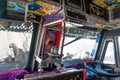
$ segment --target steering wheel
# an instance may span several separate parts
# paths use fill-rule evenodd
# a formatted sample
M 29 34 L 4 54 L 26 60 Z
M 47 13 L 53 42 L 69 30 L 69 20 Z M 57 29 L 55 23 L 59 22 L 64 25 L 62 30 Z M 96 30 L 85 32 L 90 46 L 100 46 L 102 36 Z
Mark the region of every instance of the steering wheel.
M 84 65 L 87 69 L 95 73 L 100 76 L 109 77 L 116 77 L 120 76 L 120 74 L 119 73 L 115 73 L 113 70 L 114 68 L 109 65 L 107 65 L 103 63 L 94 61 L 95 62 L 85 62 Z M 112 70 L 110 72 L 106 70 L 107 69 Z

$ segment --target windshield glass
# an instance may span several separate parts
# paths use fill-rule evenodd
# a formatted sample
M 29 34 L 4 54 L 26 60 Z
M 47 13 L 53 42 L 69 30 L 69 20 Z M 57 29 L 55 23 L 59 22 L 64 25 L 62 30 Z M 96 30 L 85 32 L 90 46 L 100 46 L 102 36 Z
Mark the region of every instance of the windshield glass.
M 75 58 L 82 59 L 89 57 L 89 56 L 93 49 L 95 44 L 95 39 L 90 39 L 80 38 L 77 40 L 78 39 L 75 40 L 75 38 L 67 37 L 66 36 L 65 43 L 66 43 L 74 40 L 75 41 L 71 43 L 65 46 L 64 47 L 64 52 L 63 50 L 64 56 L 64 57 L 68 58 L 67 57 L 71 59 L 77 59 Z
M 64 57 L 63 55 L 63 60 L 68 60 L 73 61 L 77 60 L 80 61 L 78 60 L 90 59 L 92 58 L 93 59 L 96 53 L 97 43 L 98 45 L 99 39 L 99 33 L 101 32 L 89 30 L 76 28 L 68 28 L 66 34 L 65 33 L 65 38 L 63 50 Z

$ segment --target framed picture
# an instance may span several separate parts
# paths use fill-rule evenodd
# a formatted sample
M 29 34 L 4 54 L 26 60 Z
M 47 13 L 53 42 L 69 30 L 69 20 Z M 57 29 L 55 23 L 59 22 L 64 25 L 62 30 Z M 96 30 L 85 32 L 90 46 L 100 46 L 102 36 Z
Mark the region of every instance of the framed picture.
M 51 48 L 56 45 L 56 38 L 57 34 L 56 36 L 56 31 L 51 30 L 47 30 L 45 36 L 44 40 L 45 38 L 44 45 L 44 52 L 45 54 L 50 52 Z
M 20 21 L 24 21 L 25 11 L 26 4 L 25 0 L 7 0 L 6 4 L 6 8 L 5 15 L 3 18 L 7 19 Z
M 53 29 L 47 26 L 45 29 L 44 33 L 44 37 L 42 39 L 42 45 L 40 53 L 40 55 L 43 54 L 44 55 L 48 55 L 48 53 L 51 53 L 52 49 L 56 49 L 58 52 L 59 46 L 60 48 L 60 43 L 61 39 L 62 31 L 58 30 L 53 30 L 56 28 L 54 27 L 59 28 L 61 28 L 61 25 L 57 25 L 57 26 L 54 26 Z M 57 51 L 56 53 L 58 53 Z M 45 27 L 45 26 L 44 25 L 44 27 Z

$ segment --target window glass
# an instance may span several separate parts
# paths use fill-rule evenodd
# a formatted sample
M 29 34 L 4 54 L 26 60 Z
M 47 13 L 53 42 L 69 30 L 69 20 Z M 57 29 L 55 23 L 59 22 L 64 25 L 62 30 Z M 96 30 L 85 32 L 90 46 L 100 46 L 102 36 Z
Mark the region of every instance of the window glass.
M 105 52 L 105 57 L 103 63 L 108 64 L 115 64 L 115 59 L 114 50 L 114 46 L 112 41 L 106 41 L 105 45 L 106 49 L 105 47 L 106 51 Z
M 11 70 L 16 69 L 25 68 L 28 62 L 28 58 L 30 49 L 32 34 L 32 29 L 33 28 L 29 29 L 24 26 L 20 28 L 21 27 L 16 26 L 15 25 L 13 29 L 13 26 L 11 26 L 5 29 L 6 28 L 2 29 L 4 26 L 3 27 L 1 26 L 0 25 L 1 30 L 0 31 L 0 71 Z M 32 25 L 31 27 L 33 27 Z
M 96 50 L 99 42 L 98 38 L 100 37 L 98 37 L 100 32 L 98 31 L 94 31 L 85 29 L 73 28 L 67 28 L 67 31 L 65 35 L 65 40 L 64 42 L 62 62 L 64 66 L 65 67 L 69 66 L 73 64 L 81 62 L 81 60 L 90 60 L 94 59 L 96 52 Z
M 79 59 L 83 60 L 81 59 L 91 58 L 91 54 L 93 51 L 94 50 L 95 52 L 95 48 L 98 46 L 96 46 L 97 42 L 96 41 L 98 37 L 99 33 L 100 32 L 88 30 L 83 29 L 69 28 L 68 29 L 65 35 L 65 39 L 64 43 L 63 52 L 64 56 L 62 57 L 65 59 Z
M 69 42 L 74 40 L 74 42 L 71 43 L 65 46 L 64 47 L 63 54 L 64 52 L 64 57 L 72 59 L 84 59 L 90 56 L 90 54 L 92 51 L 94 47 L 95 43 L 95 40 L 97 39 L 89 39 L 81 38 L 75 41 L 75 40 L 75 38 L 70 37 L 66 37 L 65 39 L 65 43 Z

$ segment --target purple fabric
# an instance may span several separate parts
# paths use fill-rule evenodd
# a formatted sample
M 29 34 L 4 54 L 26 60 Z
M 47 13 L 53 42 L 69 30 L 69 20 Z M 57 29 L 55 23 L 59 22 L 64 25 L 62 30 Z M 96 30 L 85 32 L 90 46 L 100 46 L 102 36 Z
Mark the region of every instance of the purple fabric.
M 76 63 L 74 64 L 73 64 L 69 66 L 65 67 L 68 68 L 77 68 L 78 64 L 84 64 L 82 63 Z
M 78 64 L 84 64 L 84 62 L 93 62 L 93 60 L 87 60 L 77 63 L 71 65 L 66 67 L 67 68 L 77 68 L 78 66 Z
M 59 71 L 55 68 L 51 69 L 47 69 L 43 71 L 43 73 L 52 72 L 52 71 L 56 73 L 57 73 L 61 72 Z
M 15 69 L 17 70 L 12 70 L 1 72 L 0 73 L 0 80 L 11 80 L 20 79 L 24 77 L 24 75 L 30 73 L 28 71 L 21 69 Z
M 12 70 L 0 72 L 0 80 L 10 80 L 21 79 L 25 76 L 23 75 L 30 74 L 38 74 L 39 72 L 38 71 L 28 72 L 27 70 L 19 69 L 15 69 L 17 70 Z M 53 71 L 57 73 L 61 72 L 54 68 L 52 69 L 48 69 L 44 70 L 43 74 L 44 73 L 47 73 Z M 75 66 L 75 65 L 74 64 L 74 66 Z

